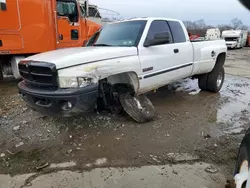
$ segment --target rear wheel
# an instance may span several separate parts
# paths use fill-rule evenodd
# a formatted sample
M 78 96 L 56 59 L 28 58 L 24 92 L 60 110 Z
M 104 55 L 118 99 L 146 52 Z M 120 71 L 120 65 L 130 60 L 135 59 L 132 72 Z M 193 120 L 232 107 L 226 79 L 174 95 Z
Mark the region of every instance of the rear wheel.
M 199 77 L 199 86 L 201 90 L 208 91 L 216 93 L 219 92 L 222 87 L 224 82 L 225 74 L 224 67 L 217 65 L 213 70 L 213 71 L 207 74 L 205 74 Z

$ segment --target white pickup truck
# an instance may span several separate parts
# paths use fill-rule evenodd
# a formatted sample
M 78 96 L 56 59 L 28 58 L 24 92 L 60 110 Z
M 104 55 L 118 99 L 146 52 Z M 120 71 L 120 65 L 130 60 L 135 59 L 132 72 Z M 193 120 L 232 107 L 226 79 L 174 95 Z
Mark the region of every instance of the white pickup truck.
M 223 84 L 225 75 L 223 66 L 225 61 L 227 49 L 224 40 L 205 41 L 197 42 L 190 42 L 188 34 L 183 23 L 179 20 L 162 18 L 139 18 L 110 24 L 106 25 L 95 34 L 89 41 L 86 47 L 63 49 L 44 53 L 29 57 L 19 63 L 19 68 L 23 81 L 19 83 L 19 90 L 22 97 L 31 108 L 42 113 L 52 115 L 67 116 L 90 111 L 97 107 L 101 106 L 115 111 L 121 102 L 122 106 L 131 104 L 131 99 L 135 101 L 139 111 L 133 111 L 134 105 L 124 109 L 136 120 L 140 122 L 144 122 L 152 119 L 145 105 L 141 104 L 138 96 L 166 85 L 177 80 L 189 77 L 194 77 L 199 79 L 199 86 L 203 91 L 218 92 Z M 124 99 L 131 98 L 124 102 Z M 133 117 L 133 113 L 136 113 L 135 117 Z

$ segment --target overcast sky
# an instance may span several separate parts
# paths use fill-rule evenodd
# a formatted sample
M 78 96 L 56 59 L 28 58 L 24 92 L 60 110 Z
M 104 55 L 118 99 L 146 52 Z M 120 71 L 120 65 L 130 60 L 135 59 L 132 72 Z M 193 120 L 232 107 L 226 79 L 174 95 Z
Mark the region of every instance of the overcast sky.
M 150 16 L 165 17 L 174 18 L 184 20 L 193 20 L 204 19 L 207 24 L 225 24 L 229 23 L 232 19 L 236 17 L 242 20 L 246 25 L 250 25 L 250 12 L 246 9 L 236 0 L 150 0 L 152 1 L 146 0 L 90 0 L 91 3 L 95 4 L 100 7 L 114 10 L 120 13 L 124 18 L 133 17 L 141 17 Z

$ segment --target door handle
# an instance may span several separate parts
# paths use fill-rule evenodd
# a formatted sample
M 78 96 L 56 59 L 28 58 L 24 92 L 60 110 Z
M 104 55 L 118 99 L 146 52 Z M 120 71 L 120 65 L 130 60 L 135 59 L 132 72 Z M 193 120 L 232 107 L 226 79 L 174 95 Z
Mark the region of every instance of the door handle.
M 179 53 L 179 49 L 174 49 L 174 53 Z

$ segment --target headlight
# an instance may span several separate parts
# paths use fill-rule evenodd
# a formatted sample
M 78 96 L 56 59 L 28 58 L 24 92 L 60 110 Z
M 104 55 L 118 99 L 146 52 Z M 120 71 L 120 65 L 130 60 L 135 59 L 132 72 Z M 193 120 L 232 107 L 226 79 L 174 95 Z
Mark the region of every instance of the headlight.
M 93 83 L 93 79 L 91 78 L 82 77 L 78 77 L 77 81 L 78 79 L 78 85 L 80 88 L 83 87 L 90 85 Z
M 92 78 L 80 77 L 59 77 L 59 82 L 60 88 L 76 88 L 81 87 L 79 88 L 84 87 L 90 85 L 93 83 L 93 79 Z

